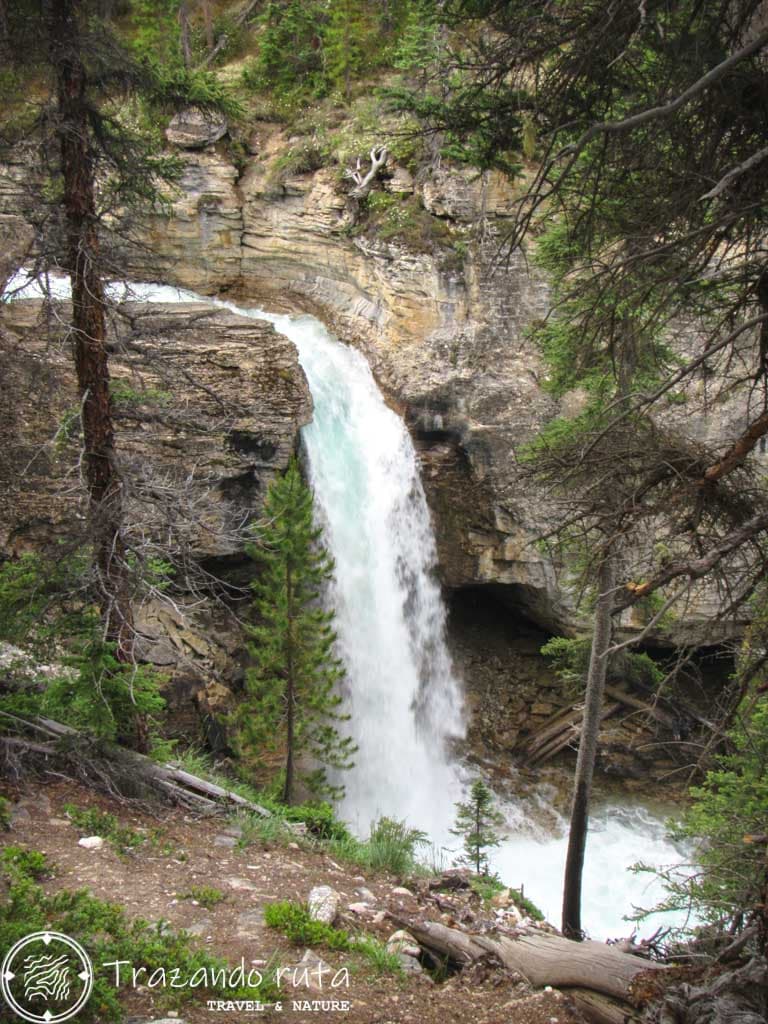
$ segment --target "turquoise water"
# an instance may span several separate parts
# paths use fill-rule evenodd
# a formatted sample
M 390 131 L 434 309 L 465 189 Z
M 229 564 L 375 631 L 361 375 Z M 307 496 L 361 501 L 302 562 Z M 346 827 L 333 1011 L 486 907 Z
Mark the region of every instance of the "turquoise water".
M 387 814 L 428 832 L 447 863 L 456 855 L 456 838 L 449 836 L 457 802 L 469 783 L 467 773 L 449 760 L 447 741 L 463 734 L 461 691 L 445 641 L 445 613 L 435 577 L 436 549 L 413 446 L 403 422 L 386 404 L 361 353 L 339 342 L 315 318 L 279 316 L 229 303 L 216 302 L 237 313 L 270 322 L 295 343 L 315 402 L 313 421 L 302 431 L 317 513 L 337 566 L 331 597 L 337 612 L 339 651 L 347 670 L 345 696 L 351 732 L 359 746 L 355 768 L 342 777 L 347 791 L 338 811 L 363 835 L 374 818 Z M 625 869 L 640 860 L 661 865 L 680 864 L 684 854 L 666 838 L 662 815 L 639 802 L 610 802 L 595 810 L 588 842 L 584 883 L 584 925 L 593 938 L 624 936 L 632 930 L 622 918 L 636 906 L 652 906 L 663 894 L 659 884 Z M 503 803 L 509 829 L 492 863 L 508 885 L 521 886 L 552 922 L 559 920 L 567 824 L 553 812 L 544 786 L 536 799 L 556 824 L 545 831 L 535 825 L 536 809 L 524 801 Z M 214 300 L 164 285 L 111 286 L 113 298 L 168 302 Z M 650 934 L 659 923 L 684 924 L 684 918 L 645 921 L 640 934 Z M 61 279 L 52 282 L 55 294 L 66 297 L 69 283 Z

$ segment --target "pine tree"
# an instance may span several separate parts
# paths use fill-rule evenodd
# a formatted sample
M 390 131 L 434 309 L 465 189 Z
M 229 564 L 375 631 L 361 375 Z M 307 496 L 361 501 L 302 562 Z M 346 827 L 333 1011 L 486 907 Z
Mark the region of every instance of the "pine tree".
M 283 98 L 306 92 L 323 92 L 321 27 L 324 14 L 324 6 L 315 0 L 269 0 L 261 19 L 263 30 L 259 39 L 259 52 L 254 64 L 254 82 L 261 88 L 273 89 Z
M 400 38 L 394 54 L 394 64 L 397 68 L 414 73 L 420 81 L 424 81 L 428 71 L 438 56 L 440 48 L 440 25 L 438 8 L 435 0 L 412 0 L 407 9 Z
M 370 12 L 365 5 L 349 0 L 332 0 L 328 14 L 328 22 L 324 34 L 324 49 L 326 73 L 333 86 L 342 88 L 345 99 L 349 102 L 351 95 L 351 81 L 364 70 L 366 63 L 366 47 L 370 39 L 376 37 Z
M 262 773 L 283 761 L 282 801 L 292 803 L 300 780 L 314 794 L 339 798 L 344 788 L 329 782 L 326 769 L 350 769 L 356 748 L 351 738 L 340 736 L 337 725 L 350 717 L 338 711 L 342 700 L 336 690 L 344 672 L 334 650 L 333 612 L 325 611 L 320 602 L 322 591 L 333 572 L 333 562 L 319 541 L 320 531 L 312 522 L 312 493 L 302 480 L 296 460 L 292 461 L 283 477 L 276 478 L 267 493 L 263 524 L 256 530 L 257 544 L 250 552 L 261 564 L 261 572 L 252 585 L 260 624 L 250 629 L 252 641 L 248 648 L 255 664 L 246 673 L 246 696 L 236 715 L 239 743 L 242 753 Z
M 469 801 L 456 803 L 457 817 L 452 834 L 463 837 L 464 843 L 464 854 L 459 861 L 472 867 L 477 874 L 489 875 L 489 860 L 487 850 L 499 845 L 501 840 L 495 830 L 504 823 L 504 816 L 494 808 L 492 793 L 482 780 L 478 779 L 472 784 Z

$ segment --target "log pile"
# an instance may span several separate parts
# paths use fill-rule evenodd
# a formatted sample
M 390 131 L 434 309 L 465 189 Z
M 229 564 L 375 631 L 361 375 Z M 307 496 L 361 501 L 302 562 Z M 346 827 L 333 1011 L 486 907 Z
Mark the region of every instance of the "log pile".
M 552 986 L 569 995 L 586 1020 L 598 1024 L 625 1024 L 640 1019 L 632 1001 L 633 986 L 646 973 L 666 970 L 665 966 L 601 943 L 589 941 L 577 943 L 532 927 L 520 929 L 515 935 L 471 933 L 434 921 L 393 917 L 396 923 L 413 937 L 431 958 L 440 958 L 461 969 L 481 960 L 494 960 L 510 972 L 537 987 Z
M 583 703 L 576 703 L 569 707 L 558 711 L 548 719 L 529 736 L 521 752 L 527 765 L 531 767 L 545 763 L 567 748 L 577 749 L 580 737 L 584 711 Z M 643 714 L 646 718 L 672 730 L 675 724 L 675 716 L 657 703 L 652 705 L 615 686 L 607 685 L 605 689 L 606 698 L 601 715 L 601 723 L 624 709 Z
M 171 763 L 162 765 L 147 757 L 114 744 L 103 744 L 83 761 L 82 767 L 120 788 L 127 785 L 131 791 L 142 790 L 156 793 L 173 803 L 201 813 L 217 813 L 227 809 L 239 809 L 265 817 L 271 817 L 271 811 L 231 790 L 195 775 Z M 51 758 L 66 756 L 67 748 L 77 744 L 87 743 L 87 739 L 74 728 L 46 718 L 22 719 L 0 711 L 0 715 L 18 728 L 46 738 L 44 742 L 17 735 L 0 738 L 7 752 L 13 750 Z M 300 823 L 290 823 L 289 827 L 298 833 L 304 830 Z M 82 747 L 77 756 L 82 759 Z

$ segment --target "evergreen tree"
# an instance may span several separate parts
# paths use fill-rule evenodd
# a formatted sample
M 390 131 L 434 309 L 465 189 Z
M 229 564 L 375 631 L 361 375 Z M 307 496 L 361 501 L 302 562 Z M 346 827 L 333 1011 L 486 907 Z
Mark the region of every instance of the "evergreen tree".
M 259 42 L 259 50 L 252 72 L 248 76 L 259 88 L 272 88 L 284 98 L 308 92 L 322 92 L 324 88 L 321 28 L 325 7 L 316 0 L 272 0 L 266 5 L 262 19 L 263 30 Z
M 110 239 L 119 234 L 118 249 L 126 244 L 125 220 L 159 200 L 158 181 L 168 177 L 170 162 L 157 152 L 152 125 L 131 126 L 122 119 L 121 103 L 144 104 L 144 112 L 196 102 L 204 108 L 226 105 L 226 94 L 211 76 L 179 71 L 172 74 L 146 61 L 137 63 L 120 40 L 115 19 L 103 17 L 95 0 L 25 0 L 2 10 L 2 31 L 14 60 L 0 78 L 0 160 L 31 136 L 38 142 L 39 159 L 29 170 L 30 207 L 39 223 L 38 273 L 53 268 L 66 271 L 72 287 L 70 335 L 79 392 L 83 446 L 82 475 L 87 492 L 95 598 L 102 616 L 104 640 L 113 647 L 117 662 L 135 662 L 133 608 L 136 582 L 124 515 L 125 484 L 116 451 L 110 381 L 105 278 L 120 277 L 120 269 L 105 255 Z M 147 736 L 141 720 L 137 720 L 136 746 L 146 748 Z
M 488 850 L 499 845 L 501 840 L 495 830 L 504 823 L 504 816 L 494 808 L 492 793 L 480 778 L 473 783 L 470 792 L 470 799 L 466 802 L 458 802 L 455 828 L 451 830 L 452 834 L 462 837 L 464 841 L 464 854 L 459 860 L 473 868 L 476 873 L 487 875 L 489 866 Z
M 348 769 L 356 748 L 351 738 L 340 736 L 337 725 L 350 717 L 338 711 L 342 700 L 336 689 L 343 676 L 342 665 L 334 653 L 333 613 L 323 609 L 320 600 L 325 583 L 332 577 L 333 563 L 319 541 L 321 531 L 312 522 L 312 493 L 302 480 L 297 463 L 293 459 L 285 475 L 273 481 L 265 503 L 263 524 L 256 531 L 258 545 L 250 553 L 261 562 L 261 572 L 252 585 L 260 624 L 251 628 L 252 643 L 248 646 L 255 663 L 246 674 L 246 696 L 236 715 L 239 743 L 243 754 L 261 771 L 283 761 L 282 801 L 293 803 L 299 779 L 315 794 L 339 798 L 344 788 L 330 783 L 326 769 Z
M 428 71 L 438 57 L 440 46 L 440 25 L 436 0 L 413 0 L 406 9 L 401 35 L 395 50 L 393 63 L 396 67 L 416 74 L 420 81 L 424 80 Z
M 346 101 L 351 97 L 351 81 L 363 71 L 367 61 L 366 46 L 375 35 L 373 31 L 371 15 L 367 4 L 362 4 L 357 0 L 332 0 L 324 36 L 325 65 L 327 77 L 333 86 L 342 88 Z

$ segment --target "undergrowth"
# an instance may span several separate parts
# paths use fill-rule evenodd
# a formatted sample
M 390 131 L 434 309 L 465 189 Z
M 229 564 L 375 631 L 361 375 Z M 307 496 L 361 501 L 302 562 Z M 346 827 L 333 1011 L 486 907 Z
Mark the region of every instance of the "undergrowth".
M 0 948 L 7 950 L 17 941 L 35 931 L 58 931 L 80 942 L 95 965 L 93 993 L 77 1019 L 104 1024 L 123 1020 L 119 989 L 115 984 L 114 968 L 107 970 L 99 966 L 119 961 L 146 968 L 147 976 L 161 969 L 177 968 L 181 979 L 190 979 L 198 972 L 206 971 L 215 983 L 204 989 L 205 995 L 256 1000 L 266 1003 L 280 997 L 273 970 L 265 971 L 260 984 L 235 989 L 226 988 L 226 974 L 231 976 L 232 970 L 226 962 L 194 947 L 190 936 L 168 932 L 166 922 L 151 923 L 143 919 L 129 920 L 122 907 L 97 899 L 85 890 L 63 891 L 48 895 L 38 883 L 39 879 L 53 873 L 54 867 L 41 852 L 18 847 L 6 847 L 0 856 L 0 868 L 6 884 L 0 899 Z M 152 990 L 159 1003 L 169 1009 L 200 996 L 201 988 L 158 988 Z M 130 979 L 124 969 L 121 975 L 121 988 Z M 55 1013 L 57 1007 L 50 1002 L 46 1007 Z
M 265 908 L 264 917 L 267 926 L 280 931 L 296 946 L 323 946 L 332 951 L 343 951 L 357 954 L 378 974 L 402 975 L 403 969 L 397 954 L 388 950 L 386 945 L 371 935 L 352 935 L 348 932 L 312 918 L 306 905 L 290 901 L 280 901 L 269 905 Z

